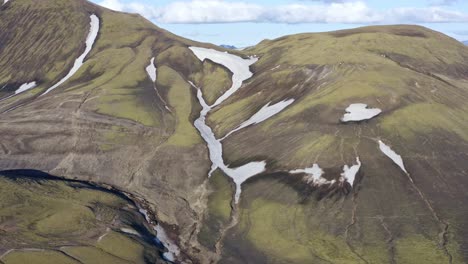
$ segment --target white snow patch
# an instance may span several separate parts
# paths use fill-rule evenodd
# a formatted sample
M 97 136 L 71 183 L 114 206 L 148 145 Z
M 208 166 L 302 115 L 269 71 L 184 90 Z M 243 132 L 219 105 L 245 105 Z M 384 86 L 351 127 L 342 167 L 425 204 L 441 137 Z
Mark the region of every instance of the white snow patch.
M 153 83 L 156 82 L 157 74 L 157 69 L 154 65 L 154 62 L 155 58 L 153 57 L 150 62 L 151 63 L 147 66 L 146 70 L 148 74 L 148 75 L 153 82 Z
M 158 225 L 154 228 L 157 233 L 157 238 L 165 247 L 168 251 L 162 254 L 169 261 L 173 262 L 177 259 L 175 258 L 180 255 L 180 250 L 177 245 L 175 245 L 172 241 L 167 235 L 167 234 L 163 228 L 159 225 Z
M 4 3 L 2 5 L 6 4 L 6 3 L 10 1 L 8 0 L 4 0 Z
M 216 51 L 218 50 L 195 47 L 190 47 L 193 53 L 202 61 L 208 59 L 218 64 L 222 65 L 232 72 L 232 87 L 225 92 L 222 96 L 218 98 L 216 102 L 211 106 L 212 108 L 220 104 L 228 98 L 233 94 L 241 87 L 243 82 L 253 76 L 253 74 L 250 70 L 250 66 L 256 62 L 259 58 L 251 57 L 248 59 L 244 59 L 235 55 L 230 54 L 226 52 Z
M 37 86 L 36 82 L 34 81 L 35 82 L 26 83 L 22 85 L 15 91 L 15 95 L 17 95 L 18 94 L 34 88 Z
M 252 162 L 240 167 L 232 169 L 227 166 L 224 162 L 222 154 L 223 154 L 223 148 L 220 140 L 216 138 L 211 128 L 206 123 L 206 116 L 211 109 L 204 100 L 201 89 L 197 89 L 197 97 L 203 107 L 201 113 L 200 117 L 196 120 L 194 124 L 207 144 L 209 151 L 210 159 L 212 163 L 211 171 L 209 173 L 209 177 L 218 168 L 220 169 L 236 182 L 236 187 L 235 202 L 237 203 L 239 200 L 241 192 L 241 185 L 248 179 L 265 171 L 266 165 L 266 161 L 256 162 Z
M 355 178 L 360 169 L 361 165 L 361 163 L 359 157 L 357 157 L 356 160 L 357 161 L 357 165 L 354 165 L 350 167 L 347 165 L 346 164 L 343 168 L 343 173 L 341 174 L 343 182 L 345 180 L 348 181 L 352 187 L 355 180 Z
M 142 236 L 135 230 L 130 228 L 121 228 L 120 230 L 125 233 L 138 236 Z
M 163 254 L 164 258 L 169 261 L 174 262 L 176 259 L 180 254 L 180 250 L 178 246 L 170 239 L 164 229 L 158 224 L 152 227 L 156 231 L 157 235 L 156 237 L 158 241 L 159 242 L 169 251 L 164 253 Z M 145 216 L 146 221 L 150 224 L 152 222 L 150 218 L 147 210 L 140 208 L 139 207 L 139 212 Z
M 72 68 L 66 76 L 57 83 L 44 92 L 41 96 L 45 95 L 51 91 L 58 87 L 64 83 L 70 78 L 80 69 L 84 62 L 84 60 L 91 50 L 93 46 L 98 35 L 99 29 L 99 18 L 95 15 L 94 14 L 90 16 L 91 21 L 90 22 L 90 30 L 86 40 L 86 48 L 83 54 L 76 59 L 74 64 Z
M 407 174 L 408 174 L 407 170 L 405 168 L 402 157 L 399 155 L 388 146 L 380 140 L 379 141 L 379 146 L 380 150 L 396 164 Z
M 22 85 L 16 90 L 14 94 L 8 96 L 1 99 L 0 98 L 0 102 L 1 102 L 13 97 L 14 96 L 21 93 L 34 88 L 37 86 L 35 81 L 30 83 L 26 83 Z M 2 89 L 7 86 L 5 85 Z M 4 112 L 5 113 L 8 111 Z
M 282 101 L 273 105 L 270 105 L 271 102 L 270 102 L 264 106 L 248 120 L 244 122 L 237 128 L 231 131 L 222 139 L 220 140 L 223 140 L 232 134 L 246 127 L 253 125 L 258 124 L 274 116 L 284 110 L 287 106 L 291 105 L 294 101 L 294 99 L 290 99 L 288 100 Z
M 291 174 L 300 174 L 304 173 L 310 175 L 307 182 L 309 183 L 317 181 L 320 179 L 324 172 L 319 166 L 318 164 L 313 164 L 313 167 L 310 168 L 300 169 L 290 171 Z
M 232 72 L 232 86 L 220 97 L 216 101 L 212 106 L 208 105 L 204 99 L 202 90 L 189 81 L 191 85 L 197 89 L 197 97 L 202 108 L 199 118 L 195 120 L 194 125 L 200 133 L 207 144 L 209 150 L 209 154 L 212 165 L 208 176 L 211 176 L 214 171 L 219 168 L 236 183 L 236 187 L 235 202 L 238 203 L 241 193 L 241 185 L 248 179 L 265 171 L 266 165 L 266 161 L 252 162 L 237 168 L 230 168 L 224 163 L 223 156 L 223 147 L 220 140 L 216 138 L 211 128 L 206 123 L 206 116 L 211 110 L 235 93 L 242 85 L 243 81 L 253 76 L 249 67 L 259 59 L 252 57 L 247 60 L 231 54 L 210 49 L 195 47 L 190 47 L 193 53 L 202 61 L 208 59 L 214 62 L 222 65 Z M 255 120 L 261 120 L 260 116 Z
M 359 121 L 371 119 L 376 116 L 380 114 L 383 110 L 376 108 L 367 108 L 367 104 L 358 103 L 356 104 L 351 104 L 346 110 L 347 113 L 342 117 L 341 121 L 346 122 Z

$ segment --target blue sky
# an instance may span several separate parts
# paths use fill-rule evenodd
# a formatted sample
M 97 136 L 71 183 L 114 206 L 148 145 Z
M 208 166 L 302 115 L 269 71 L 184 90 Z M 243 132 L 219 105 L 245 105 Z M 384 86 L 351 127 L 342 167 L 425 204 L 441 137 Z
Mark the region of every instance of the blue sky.
M 218 44 L 227 44 L 243 47 L 255 44 L 264 39 L 271 39 L 290 34 L 306 32 L 319 32 L 350 28 L 367 25 L 398 24 L 419 24 L 437 30 L 460 40 L 468 40 L 468 0 L 414 0 L 410 1 L 396 0 L 389 1 L 367 0 L 252 0 L 151 0 L 92 0 L 94 2 L 115 10 L 137 13 L 141 14 L 159 26 L 181 36 L 200 41 Z

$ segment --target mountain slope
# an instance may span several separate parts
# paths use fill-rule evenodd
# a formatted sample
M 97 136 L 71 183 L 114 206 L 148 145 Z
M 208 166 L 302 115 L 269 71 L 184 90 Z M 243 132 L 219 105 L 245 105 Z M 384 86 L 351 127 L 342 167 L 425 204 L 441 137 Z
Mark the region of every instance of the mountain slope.
M 468 49 L 460 43 L 440 33 L 416 26 L 383 26 L 316 34 L 300 34 L 263 42 L 244 51 L 229 51 L 232 57 L 216 46 L 198 43 L 178 37 L 153 25 L 140 16 L 109 11 L 84 1 L 46 1 L 14 0 L 2 6 L 0 13 L 0 88 L 0 169 L 32 168 L 65 177 L 108 184 L 147 200 L 170 239 L 179 249 L 172 248 L 178 262 L 197 263 L 409 263 L 463 263 L 468 259 L 467 212 L 462 209 L 468 200 L 466 179 L 468 144 L 468 104 Z M 90 18 L 94 13 L 99 19 L 99 32 L 82 66 L 66 81 L 48 94 L 43 93 L 66 76 L 86 47 L 85 42 L 90 30 Z M 340 122 L 348 107 L 363 104 L 382 111 L 371 119 L 358 122 Z M 14 95 L 21 85 L 33 81 L 39 86 Z M 246 165 L 266 165 L 258 174 Z M 63 24 L 74 25 L 73 34 Z M 233 197 L 240 192 L 239 204 Z

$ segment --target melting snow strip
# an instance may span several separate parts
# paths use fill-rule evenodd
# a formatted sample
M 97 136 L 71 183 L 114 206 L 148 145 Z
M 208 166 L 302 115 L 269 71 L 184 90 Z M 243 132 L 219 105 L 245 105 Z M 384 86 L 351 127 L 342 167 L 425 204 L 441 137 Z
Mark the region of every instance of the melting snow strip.
M 224 52 L 218 51 L 213 49 L 209 49 L 197 47 L 190 47 L 193 53 L 202 61 L 208 59 L 212 61 L 225 67 L 232 72 L 232 87 L 225 92 L 222 96 L 218 98 L 214 104 L 210 107 L 213 108 L 220 104 L 230 97 L 233 94 L 241 87 L 243 82 L 253 76 L 253 74 L 250 70 L 250 66 L 255 63 L 259 59 L 255 58 L 244 59 L 238 56 Z
M 35 88 L 37 85 L 35 81 L 34 82 L 26 83 L 20 86 L 15 92 L 15 94 L 8 96 L 2 99 L 0 99 L 0 102 L 8 99 L 16 95 L 31 89 Z
M 156 232 L 156 242 L 159 244 L 163 245 L 167 251 L 162 254 L 166 261 L 175 262 L 177 258 L 180 254 L 180 250 L 178 246 L 170 239 L 164 229 L 158 224 L 154 226 L 153 227 L 153 228 Z M 140 208 L 139 211 L 145 218 L 147 222 L 151 225 L 151 220 L 148 214 L 148 211 L 144 209 Z
M 34 81 L 35 82 L 26 83 L 22 85 L 15 91 L 15 95 L 17 95 L 18 94 L 34 88 L 37 86 L 36 82 Z
M 343 122 L 353 122 L 366 120 L 371 119 L 378 115 L 382 112 L 382 110 L 377 108 L 367 108 L 366 104 L 357 103 L 359 104 L 351 104 L 346 110 L 347 113 L 341 118 L 342 123 Z
M 4 3 L 2 5 L 6 4 L 6 3 L 10 1 L 8 0 L 4 0 Z
M 406 169 L 404 165 L 402 157 L 399 155 L 388 146 L 380 140 L 379 141 L 379 147 L 383 154 L 384 154 L 389 158 L 396 164 L 400 167 L 400 169 L 404 171 L 407 174 L 409 174 Z
M 90 16 L 91 21 L 90 22 L 90 30 L 86 40 L 86 48 L 83 54 L 76 59 L 74 64 L 72 68 L 66 76 L 57 83 L 44 92 L 41 96 L 45 95 L 58 87 L 64 83 L 74 75 L 81 67 L 84 63 L 84 60 L 91 50 L 95 42 L 98 35 L 99 29 L 99 22 L 100 24 L 99 18 L 95 15 L 94 14 Z
M 250 70 L 250 66 L 258 60 L 256 58 L 244 59 L 228 53 L 220 52 L 215 50 L 195 47 L 189 47 L 201 61 L 208 59 L 225 67 L 233 73 L 232 78 L 232 87 L 227 91 L 210 107 L 204 99 L 202 90 L 190 82 L 191 85 L 197 89 L 197 97 L 202 108 L 199 118 L 195 120 L 194 125 L 198 130 L 205 141 L 209 150 L 209 156 L 212 163 L 211 171 L 209 173 L 209 177 L 218 168 L 222 170 L 228 177 L 232 178 L 236 185 L 235 202 L 238 203 L 241 193 L 241 185 L 248 179 L 265 171 L 266 169 L 266 161 L 255 162 L 251 162 L 240 167 L 236 168 L 230 168 L 224 163 L 223 156 L 223 147 L 220 140 L 216 138 L 211 128 L 206 123 L 206 116 L 214 107 L 220 104 L 238 90 L 242 85 L 243 81 L 253 76 L 253 74 Z
M 166 102 L 162 97 L 159 92 L 156 86 L 157 74 L 157 69 L 154 64 L 155 59 L 154 57 L 150 60 L 150 64 L 146 67 L 146 71 L 150 79 L 152 80 L 154 88 L 160 100 L 164 103 L 166 110 L 169 110 L 167 111 L 172 112 L 168 106 Z
M 320 168 L 318 164 L 314 164 L 313 167 L 309 168 L 293 170 L 288 173 L 295 174 L 307 174 L 306 180 L 308 184 L 311 184 L 320 186 L 328 184 L 333 184 L 336 182 L 335 180 L 329 181 L 321 176 L 324 174 L 324 171 Z
M 223 140 L 232 134 L 246 127 L 253 125 L 258 124 L 276 115 L 282 111 L 287 107 L 292 104 L 295 100 L 294 99 L 290 99 L 288 100 L 282 101 L 273 105 L 270 105 L 271 102 L 270 102 L 264 106 L 248 120 L 244 122 L 237 128 L 233 130 L 224 136 L 221 140 Z
M 343 168 L 343 173 L 340 175 L 342 176 L 341 180 L 343 181 L 345 180 L 350 183 L 351 186 L 353 186 L 356 176 L 359 171 L 362 164 L 361 163 L 359 157 L 356 158 L 357 164 L 350 167 L 347 165 L 346 164 Z
M 155 81 L 156 83 L 157 73 L 157 69 L 154 64 L 155 58 L 153 57 L 150 61 L 150 63 L 146 68 L 147 73 L 150 78 L 154 84 Z

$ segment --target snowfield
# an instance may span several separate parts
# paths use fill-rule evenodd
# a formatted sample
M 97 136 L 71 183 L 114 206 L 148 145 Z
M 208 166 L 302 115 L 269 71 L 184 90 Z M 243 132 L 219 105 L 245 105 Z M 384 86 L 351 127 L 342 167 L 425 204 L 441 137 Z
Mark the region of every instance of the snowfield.
M 150 61 L 150 63 L 146 68 L 147 73 L 150 78 L 153 82 L 153 83 L 156 82 L 157 74 L 157 69 L 154 65 L 154 62 L 155 58 L 153 57 Z
M 158 224 L 152 228 L 157 232 L 157 234 L 156 238 L 158 243 L 163 245 L 168 251 L 163 254 L 163 257 L 167 260 L 171 262 L 174 262 L 180 254 L 180 250 L 178 246 L 167 236 L 167 234 L 163 228 Z M 139 207 L 139 212 L 143 215 L 148 223 L 151 224 L 151 220 L 148 214 L 148 211 L 144 209 L 140 208 Z
M 299 169 L 290 171 L 291 174 L 307 174 L 306 180 L 308 184 L 318 185 L 319 186 L 327 184 L 334 184 L 336 180 L 329 181 L 324 178 L 321 177 L 324 173 L 324 171 L 320 168 L 318 164 L 314 164 L 312 168 Z
M 15 95 L 18 94 L 19 94 L 28 90 L 35 88 L 37 85 L 35 81 L 34 82 L 26 83 L 22 85 L 15 91 Z
M 350 167 L 347 165 L 346 164 L 343 168 L 343 173 L 341 174 L 342 178 L 342 181 L 346 180 L 348 182 L 353 186 L 356 176 L 359 171 L 362 164 L 361 163 L 359 157 L 356 158 L 357 164 Z
M 378 115 L 382 112 L 382 110 L 377 108 L 367 108 L 366 104 L 359 103 L 357 104 L 351 104 L 346 110 L 347 113 L 342 117 L 341 121 L 344 122 L 354 122 L 366 120 L 371 119 Z
M 190 47 L 193 53 L 202 61 L 208 59 L 212 61 L 225 67 L 232 72 L 232 84 L 231 88 L 227 91 L 220 97 L 217 100 L 211 107 L 213 108 L 223 102 L 233 94 L 241 87 L 243 82 L 253 76 L 253 74 L 250 70 L 250 66 L 255 63 L 259 59 L 255 58 L 244 59 L 235 55 L 230 54 L 225 52 L 221 52 L 213 49 L 209 49 L 197 47 Z
M 382 152 L 396 164 L 400 167 L 400 169 L 404 171 L 407 175 L 408 173 L 404 165 L 403 160 L 400 155 L 399 155 L 383 142 L 384 141 L 379 140 L 379 147 Z
M 254 75 L 250 70 L 250 66 L 258 60 L 256 58 L 244 59 L 231 54 L 210 49 L 194 47 L 190 47 L 193 53 L 202 61 L 208 59 L 229 69 L 232 73 L 232 87 L 227 91 L 211 106 L 206 103 L 201 89 L 190 83 L 193 87 L 197 89 L 197 97 L 202 108 L 199 118 L 195 120 L 194 125 L 200 133 L 202 137 L 205 141 L 209 150 L 209 156 L 212 163 L 211 171 L 209 173 L 209 177 L 218 168 L 222 170 L 226 175 L 233 179 L 236 185 L 235 202 L 238 203 L 241 193 L 241 185 L 248 179 L 265 171 L 266 169 L 266 161 L 252 162 L 236 168 L 230 168 L 225 163 L 223 157 L 223 147 L 221 141 L 216 138 L 211 128 L 206 123 L 206 117 L 211 110 L 235 93 L 242 86 L 242 82 Z
M 9 96 L 5 97 L 1 99 L 0 98 L 0 102 L 4 101 L 10 98 L 11 98 L 16 95 L 24 92 L 34 88 L 37 86 L 36 82 L 34 81 L 35 82 L 26 83 L 21 85 L 15 92 L 15 93 Z M 1 88 L 3 89 L 6 85 L 5 86 Z
M 84 60 L 91 50 L 95 42 L 98 35 L 99 29 L 99 22 L 100 24 L 99 18 L 95 15 L 94 14 L 90 16 L 91 21 L 90 22 L 90 30 L 86 40 L 86 48 L 83 54 L 76 59 L 74 64 L 72 68 L 67 75 L 63 78 L 57 83 L 44 92 L 41 96 L 45 95 L 58 87 L 64 83 L 69 79 L 80 69 L 84 62 Z
M 205 101 L 201 89 L 198 89 L 197 93 L 197 97 L 203 108 L 200 117 L 196 120 L 194 124 L 207 144 L 209 150 L 209 154 L 212 165 L 211 170 L 209 173 L 209 177 L 218 168 L 222 170 L 228 176 L 233 179 L 236 185 L 236 190 L 235 199 L 236 203 L 239 201 L 241 192 L 241 185 L 248 179 L 265 171 L 266 166 L 266 162 L 263 161 L 259 162 L 252 162 L 240 167 L 232 169 L 225 164 L 223 158 L 223 147 L 220 139 L 217 140 L 211 128 L 206 123 L 206 116 L 211 109 Z

